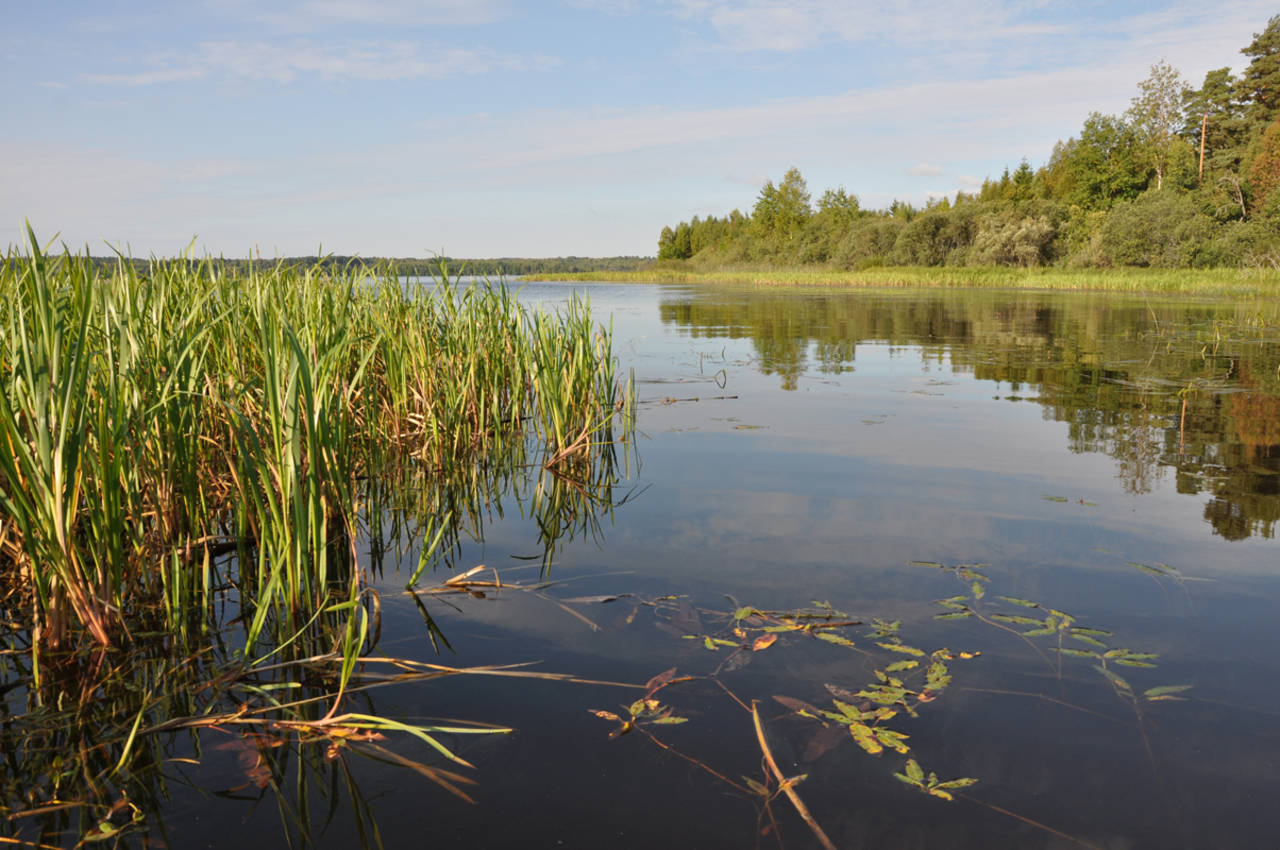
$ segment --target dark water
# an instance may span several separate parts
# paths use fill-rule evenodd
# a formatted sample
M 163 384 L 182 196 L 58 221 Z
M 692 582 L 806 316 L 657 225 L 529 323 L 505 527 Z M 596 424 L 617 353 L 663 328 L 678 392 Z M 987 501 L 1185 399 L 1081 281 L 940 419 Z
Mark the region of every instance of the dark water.
M 636 373 L 639 433 L 629 475 L 613 489 L 618 506 L 558 543 L 545 587 L 426 602 L 454 651 L 435 654 L 419 611 L 402 587 L 419 554 L 415 544 L 383 578 L 383 654 L 460 667 L 521 662 L 586 679 L 639 684 L 670 668 L 695 678 L 655 694 L 684 724 L 647 727 L 669 750 L 637 731 L 610 740 L 616 724 L 589 711 L 625 712 L 642 688 L 465 675 L 374 690 L 366 708 L 397 719 L 462 718 L 514 727 L 508 736 L 444 736 L 474 767 L 468 805 L 410 769 L 347 757 L 340 782 L 331 764 L 275 793 L 217 791 L 238 784 L 235 754 L 203 746 L 198 770 L 172 774 L 162 815 L 169 847 L 278 847 L 305 822 L 313 845 L 412 847 L 816 847 L 817 840 L 783 795 L 767 804 L 742 787 L 767 780 L 749 707 L 755 701 L 774 757 L 836 847 L 1192 848 L 1273 846 L 1280 822 L 1272 797 L 1280 777 L 1280 580 L 1280 324 L 1276 305 L 1146 301 L 1099 295 L 687 288 L 585 285 L 597 317 L 612 316 L 616 353 Z M 950 686 L 881 725 L 908 735 L 909 754 L 864 752 L 843 727 L 800 716 L 773 698 L 778 695 L 837 712 L 828 685 L 857 693 L 892 663 L 916 658 L 894 645 L 980 655 L 947 659 Z M 483 563 L 511 583 L 534 584 L 543 552 L 536 517 L 509 494 L 422 585 Z M 784 619 L 745 618 L 745 640 L 731 633 L 736 608 L 791 612 L 829 603 L 850 647 L 815 638 L 821 630 L 777 632 L 778 642 L 725 664 L 734 650 L 704 638 L 750 643 Z M 909 757 L 941 780 L 977 778 L 950 803 L 897 780 Z M 524 300 L 556 306 L 571 292 L 561 284 L 527 283 Z M 406 737 L 388 748 L 442 766 L 427 746 Z M 891 673 L 918 694 L 929 658 L 917 669 Z M 1007 618 L 1050 619 L 1051 635 L 1020 636 L 1038 626 Z M 895 635 L 871 636 L 876 619 L 899 622 Z

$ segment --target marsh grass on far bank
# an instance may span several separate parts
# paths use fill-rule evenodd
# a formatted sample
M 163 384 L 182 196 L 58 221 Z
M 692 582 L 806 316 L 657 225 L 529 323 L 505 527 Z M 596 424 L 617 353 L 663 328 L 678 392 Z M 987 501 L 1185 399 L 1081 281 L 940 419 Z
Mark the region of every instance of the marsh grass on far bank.
M 738 284 L 798 286 L 1031 289 L 1036 290 L 1103 291 L 1137 294 L 1184 295 L 1216 297 L 1280 297 L 1280 269 L 1148 269 L 1144 268 L 1090 269 L 989 267 L 879 267 L 856 270 L 817 269 L 810 267 L 782 268 L 702 269 L 681 263 L 662 263 L 641 271 L 600 272 L 538 276 L 543 280 L 700 284 Z

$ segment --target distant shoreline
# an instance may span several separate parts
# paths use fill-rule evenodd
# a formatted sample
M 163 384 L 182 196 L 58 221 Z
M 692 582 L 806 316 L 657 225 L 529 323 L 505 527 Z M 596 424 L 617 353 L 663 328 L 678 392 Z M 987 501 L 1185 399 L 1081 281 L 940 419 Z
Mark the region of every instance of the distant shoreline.
M 606 271 L 534 275 L 539 280 L 650 283 L 739 284 L 770 286 L 920 287 L 925 288 L 1005 288 L 1035 290 L 1096 291 L 1147 294 L 1280 298 L 1280 269 L 1085 269 L 982 267 L 881 267 L 861 270 L 820 270 L 799 268 L 720 270 L 697 270 L 664 268 L 634 271 Z

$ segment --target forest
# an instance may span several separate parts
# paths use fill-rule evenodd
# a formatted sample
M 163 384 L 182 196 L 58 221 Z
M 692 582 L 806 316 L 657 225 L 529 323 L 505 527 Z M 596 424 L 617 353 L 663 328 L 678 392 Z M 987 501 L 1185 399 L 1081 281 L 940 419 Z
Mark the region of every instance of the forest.
M 884 266 L 1017 266 L 1197 268 L 1280 268 L 1280 13 L 1240 51 L 1250 60 L 1239 77 L 1228 66 L 1208 72 L 1198 88 L 1187 83 L 1177 69 L 1157 61 L 1122 115 L 1090 114 L 1077 135 L 1055 145 L 1046 164 L 1034 169 L 1027 160 L 984 182 L 979 191 L 934 199 L 922 207 L 896 200 L 886 209 L 863 209 L 857 196 L 843 187 L 823 191 L 815 204 L 800 170 L 789 168 L 779 183 L 766 182 L 749 213 L 736 210 L 723 217 L 708 215 L 661 229 L 657 259 L 701 269 L 754 267 L 813 266 L 852 270 Z

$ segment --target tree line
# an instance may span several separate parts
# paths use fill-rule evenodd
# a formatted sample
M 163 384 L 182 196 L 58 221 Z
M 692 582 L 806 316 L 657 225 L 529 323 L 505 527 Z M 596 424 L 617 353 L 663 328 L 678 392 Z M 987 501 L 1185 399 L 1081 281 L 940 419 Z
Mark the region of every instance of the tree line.
M 658 260 L 689 260 L 695 266 L 774 265 L 820 265 L 848 269 L 890 265 L 1122 266 L 1181 267 L 1280 266 L 1280 14 L 1241 51 L 1250 61 L 1239 77 L 1228 66 L 1208 72 L 1198 89 L 1186 83 L 1178 71 L 1162 61 L 1152 66 L 1125 114 L 1091 113 L 1077 135 L 1055 145 L 1047 164 L 1035 169 L 1025 160 L 996 179 L 987 178 L 978 191 L 934 200 L 921 207 L 897 200 L 884 210 L 862 209 L 857 196 L 841 188 L 824 190 L 815 204 L 800 170 L 791 167 L 777 184 L 765 182 L 750 213 L 700 217 L 661 229 Z
M 242 271 L 250 268 L 263 271 L 281 266 L 299 269 L 321 269 L 337 272 L 354 265 L 392 267 L 397 274 L 410 277 L 475 276 L 494 278 L 556 274 L 586 273 L 610 271 L 636 271 L 648 265 L 653 258 L 641 256 L 521 258 L 456 258 L 445 256 L 429 258 L 385 258 L 342 255 L 317 256 L 275 259 L 218 259 L 218 264 L 228 270 Z M 92 257 L 91 261 L 101 270 L 111 269 L 121 260 L 116 257 Z M 146 273 L 150 260 L 139 258 L 123 260 L 141 274 Z M 13 254 L 7 258 L 0 255 L 0 264 L 19 261 L 22 255 Z M 196 258 L 189 261 L 192 266 L 199 265 L 203 260 Z

